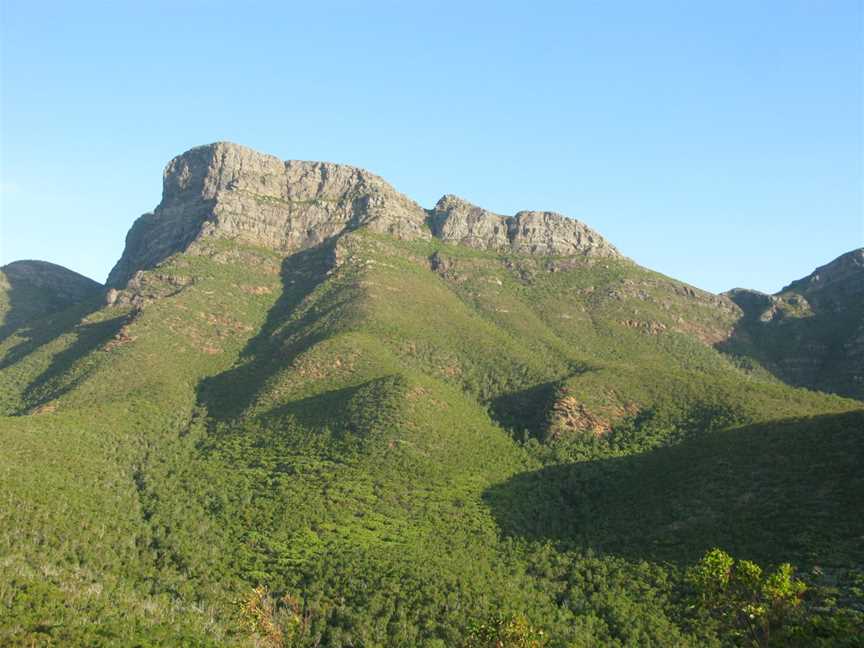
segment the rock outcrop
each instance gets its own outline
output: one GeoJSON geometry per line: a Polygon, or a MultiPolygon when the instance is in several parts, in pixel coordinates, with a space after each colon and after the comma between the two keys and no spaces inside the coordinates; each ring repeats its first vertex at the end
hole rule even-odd
{"type": "Polygon", "coordinates": [[[605,257],[620,256],[619,252],[598,233],[581,222],[553,212],[521,211],[514,216],[504,216],[490,212],[452,195],[446,195],[440,199],[430,214],[430,225],[434,235],[442,240],[480,249],[536,255],[565,256],[596,256],[605,257]]]}
{"type": "Polygon", "coordinates": [[[549,212],[521,212],[511,217],[499,216],[449,195],[428,212],[373,173],[351,166],[320,162],[286,161],[234,144],[221,142],[192,149],[170,161],[164,172],[162,200],[153,212],[141,216],[129,231],[123,255],[109,275],[107,285],[119,289],[139,270],[152,268],[162,260],[205,236],[212,236],[261,245],[288,253],[315,245],[352,228],[365,227],[403,239],[440,238],[444,240],[481,249],[528,254],[566,256],[577,255],[618,256],[618,252],[596,232],[577,221],[549,212]]]}
{"type": "Polygon", "coordinates": [[[402,238],[420,238],[429,236],[425,223],[426,213],[420,206],[398,192],[378,176],[354,167],[320,162],[284,161],[235,144],[221,142],[193,149],[173,159],[164,171],[162,201],[154,211],[139,218],[128,234],[123,255],[108,277],[108,286],[120,287],[138,270],[152,267],[167,256],[183,250],[200,237],[212,236],[257,244],[288,253],[317,244],[345,230],[363,225],[402,238]]]}
{"type": "MultiPolygon", "coordinates": [[[[761,319],[765,322],[766,313],[770,311],[776,303],[776,298],[772,295],[755,290],[742,288],[735,288],[722,294],[726,296],[742,309],[744,317],[751,319],[761,319]]],[[[770,315],[766,319],[771,320],[770,315]]]]}

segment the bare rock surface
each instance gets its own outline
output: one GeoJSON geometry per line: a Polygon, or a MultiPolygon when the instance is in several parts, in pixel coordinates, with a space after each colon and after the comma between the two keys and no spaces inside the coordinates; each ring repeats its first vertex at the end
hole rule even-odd
{"type": "Polygon", "coordinates": [[[430,224],[434,235],[442,240],[481,249],[534,255],[618,257],[620,253],[598,233],[580,221],[553,212],[539,211],[521,211],[513,216],[504,216],[490,212],[452,195],[446,195],[440,199],[431,213],[430,224]]]}
{"type": "Polygon", "coordinates": [[[365,225],[374,230],[402,238],[420,238],[429,236],[425,223],[426,213],[420,206],[398,192],[378,176],[354,167],[322,162],[286,161],[235,144],[221,142],[192,149],[170,161],[164,172],[162,201],[153,213],[140,217],[129,232],[123,256],[109,275],[108,286],[121,287],[137,270],[149,268],[171,254],[185,249],[195,240],[205,236],[212,236],[256,244],[288,253],[315,245],[348,229],[365,225]]]}
{"type": "Polygon", "coordinates": [[[560,256],[577,255],[618,256],[618,251],[594,231],[579,222],[551,212],[521,212],[513,216],[499,216],[452,196],[446,196],[428,212],[376,175],[355,167],[324,162],[286,161],[232,143],[220,142],[195,148],[171,160],[164,171],[162,200],[153,212],[140,217],[128,233],[124,253],[108,277],[108,285],[119,289],[139,270],[151,268],[170,255],[183,250],[204,237],[232,239],[289,253],[318,244],[347,230],[362,227],[408,240],[436,237],[449,242],[501,252],[560,256]]]}

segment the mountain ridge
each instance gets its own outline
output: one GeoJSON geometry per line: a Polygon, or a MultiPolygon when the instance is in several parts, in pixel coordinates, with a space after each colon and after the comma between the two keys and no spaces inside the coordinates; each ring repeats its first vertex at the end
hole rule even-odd
{"type": "Polygon", "coordinates": [[[773,294],[739,288],[722,293],[741,307],[743,315],[730,339],[722,344],[722,349],[731,353],[754,358],[779,377],[792,384],[839,393],[864,400],[864,248],[857,248],[841,255],[773,294]]]}
{"type": "MultiPolygon", "coordinates": [[[[194,147],[170,160],[163,173],[163,197],[156,209],[136,220],[127,234],[125,249],[106,280],[108,304],[121,300],[142,304],[177,288],[157,286],[142,274],[174,254],[208,248],[201,241],[214,238],[262,246],[286,255],[309,249],[361,227],[406,241],[435,240],[497,254],[590,259],[621,259],[632,263],[599,233],[579,221],[553,212],[521,211],[512,216],[499,215],[449,193],[426,210],[378,176],[355,166],[323,162],[288,161],[227,141],[194,147]]],[[[726,332],[714,331],[704,337],[726,353],[757,361],[784,380],[800,385],[864,398],[864,378],[858,368],[864,361],[864,327],[857,312],[846,318],[850,324],[836,336],[840,346],[820,340],[826,326],[813,324],[837,316],[843,304],[864,303],[864,251],[864,247],[843,254],[772,295],[740,287],[713,296],[726,309],[739,310],[740,321],[726,332]],[[800,361],[794,351],[796,344],[814,351],[816,360],[800,361]],[[824,377],[836,365],[843,378],[824,377]]],[[[448,273],[447,261],[437,253],[430,261],[440,274],[448,273]]],[[[628,326],[654,328],[658,322],[627,318],[628,326]]],[[[30,315],[19,318],[8,316],[4,330],[22,324],[30,315]]],[[[549,269],[572,267],[571,261],[547,261],[549,269]]],[[[684,294],[710,294],[682,283],[684,294]]],[[[63,303],[75,302],[74,289],[63,303]]],[[[96,290],[95,283],[87,285],[92,295],[96,290]]],[[[32,311],[18,308],[22,315],[32,311]]]]}
{"type": "Polygon", "coordinates": [[[470,218],[464,209],[435,209],[427,211],[378,176],[357,167],[323,162],[285,161],[233,143],[221,142],[193,148],[169,161],[163,174],[163,199],[153,212],[141,216],[127,234],[126,250],[108,276],[107,285],[116,288],[129,279],[135,271],[149,268],[173,253],[181,251],[201,236],[217,236],[259,244],[285,253],[311,247],[345,231],[362,226],[406,240],[424,240],[436,235],[427,223],[432,217],[447,241],[478,241],[481,247],[540,254],[618,256],[618,252],[597,233],[577,221],[551,212],[523,212],[498,224],[490,222],[503,218],[480,209],[487,226],[477,230],[477,218],[470,218]],[[494,230],[499,225],[501,237],[494,230]]]}
{"type": "Polygon", "coordinates": [[[0,341],[17,328],[36,318],[45,316],[81,301],[92,298],[101,292],[102,286],[90,278],[51,262],[34,260],[19,260],[0,267],[0,341]]]}

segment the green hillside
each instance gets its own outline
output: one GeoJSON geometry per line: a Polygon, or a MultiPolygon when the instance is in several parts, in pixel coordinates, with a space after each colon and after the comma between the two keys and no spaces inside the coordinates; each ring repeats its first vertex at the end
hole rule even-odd
{"type": "Polygon", "coordinates": [[[361,231],[285,259],[268,250],[212,241],[192,255],[177,255],[139,282],[147,303],[72,309],[2,343],[10,364],[3,369],[2,473],[3,641],[15,645],[253,645],[239,603],[258,586],[296,597],[309,619],[295,645],[463,645],[472,624],[502,615],[523,615],[555,645],[710,645],[724,640],[715,627],[693,618],[683,600],[682,569],[715,544],[767,564],[790,560],[806,573],[817,565],[843,570],[862,564],[861,481],[855,470],[861,451],[861,403],[784,386],[760,371],[743,371],[707,344],[733,316],[714,299],[624,260],[596,262],[501,256],[433,242],[403,242],[361,231]]]}
{"type": "Polygon", "coordinates": [[[203,237],[142,273],[104,302],[81,301],[12,333],[0,343],[0,644],[15,646],[495,646],[489,628],[509,633],[506,646],[750,646],[743,636],[698,606],[686,571],[715,545],[768,568],[790,561],[810,587],[800,615],[772,635],[772,645],[851,645],[862,620],[864,402],[786,385],[756,362],[717,351],[741,315],[735,304],[640,267],[623,257],[565,257],[476,249],[429,238],[405,240],[359,226],[293,254],[219,237],[203,237]]]}

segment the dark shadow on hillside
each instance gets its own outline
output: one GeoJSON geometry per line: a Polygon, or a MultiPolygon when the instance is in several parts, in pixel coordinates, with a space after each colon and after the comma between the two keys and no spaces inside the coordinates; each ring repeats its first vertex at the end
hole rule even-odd
{"type": "Polygon", "coordinates": [[[87,376],[88,372],[84,370],[70,380],[62,381],[63,375],[71,369],[78,361],[96,350],[115,337],[123,326],[133,317],[132,312],[103,321],[75,326],[76,339],[71,345],[54,356],[48,368],[29,384],[25,391],[25,399],[32,405],[36,406],[58,397],[73,389],[87,376]],[[52,386],[54,379],[60,379],[56,386],[52,386]]]}
{"type": "Polygon", "coordinates": [[[16,328],[8,334],[15,332],[23,339],[11,348],[7,352],[0,360],[0,370],[10,367],[38,348],[50,343],[59,337],[73,329],[79,322],[101,308],[104,304],[100,296],[68,307],[61,311],[49,314],[26,326],[16,328]]]}
{"type": "Polygon", "coordinates": [[[849,353],[848,342],[853,339],[861,324],[860,312],[856,315],[855,309],[845,309],[837,312],[818,313],[802,318],[781,318],[775,321],[762,321],[750,314],[743,316],[735,325],[729,338],[714,345],[717,350],[734,358],[744,369],[755,362],[779,380],[793,386],[834,393],[864,401],[864,387],[859,380],[862,375],[860,353],[857,357],[849,353]]]}
{"type": "Polygon", "coordinates": [[[561,464],[518,475],[485,491],[484,498],[505,535],[613,553],[631,558],[687,564],[699,558],[709,548],[719,546],[736,555],[768,563],[786,560],[802,564],[847,564],[864,562],[864,474],[860,471],[864,454],[864,411],[799,419],[788,419],[704,435],[684,443],[643,454],[574,464],[561,464]]]}
{"type": "Polygon", "coordinates": [[[290,417],[303,426],[311,429],[328,427],[336,429],[344,427],[344,415],[347,405],[363,386],[357,385],[338,389],[332,390],[304,398],[296,399],[267,411],[263,418],[270,420],[276,420],[290,417]]]}
{"type": "Polygon", "coordinates": [[[519,390],[502,394],[488,402],[490,415],[497,424],[508,431],[515,439],[522,441],[532,438],[544,441],[548,429],[550,412],[558,397],[559,391],[569,379],[596,370],[596,368],[583,365],[573,362],[569,368],[569,374],[565,377],[541,383],[519,390]]]}
{"type": "Polygon", "coordinates": [[[272,422],[289,419],[297,423],[316,437],[321,437],[326,430],[332,439],[339,441],[370,441],[380,436],[383,431],[398,429],[402,420],[404,400],[408,384],[400,374],[394,374],[369,380],[359,384],[328,391],[304,398],[291,401],[268,411],[263,417],[272,422]]]}
{"type": "Polygon", "coordinates": [[[96,282],[54,264],[38,261],[19,261],[3,266],[2,271],[8,286],[7,294],[8,304],[0,326],[0,343],[17,330],[21,329],[40,319],[86,301],[98,300],[103,287],[96,282]]]}
{"type": "Polygon", "coordinates": [[[247,343],[234,367],[220,374],[203,380],[198,387],[198,400],[215,419],[225,420],[238,416],[252,404],[255,398],[273,375],[290,364],[300,353],[320,341],[324,335],[312,325],[338,305],[325,310],[313,308],[300,317],[294,317],[294,311],[327,277],[327,273],[332,267],[333,250],[335,243],[331,241],[310,249],[304,250],[284,259],[281,270],[282,294],[270,310],[261,331],[247,343]]]}
{"type": "Polygon", "coordinates": [[[507,430],[518,440],[526,440],[530,437],[542,440],[544,436],[548,421],[548,414],[555,400],[561,381],[551,381],[524,389],[504,394],[492,400],[490,404],[490,413],[492,417],[499,425],[507,430]]]}

